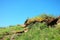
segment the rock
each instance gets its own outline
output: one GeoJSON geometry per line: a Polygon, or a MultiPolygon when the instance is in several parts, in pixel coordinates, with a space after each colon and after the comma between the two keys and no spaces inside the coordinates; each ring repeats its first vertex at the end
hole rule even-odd
{"type": "Polygon", "coordinates": [[[60,19],[58,19],[57,24],[60,23],[60,19]]]}
{"type": "Polygon", "coordinates": [[[24,32],[27,32],[28,30],[28,28],[26,28],[25,27],[24,32]]]}
{"type": "Polygon", "coordinates": [[[60,16],[56,18],[50,17],[44,18],[46,19],[40,18],[42,19],[39,18],[32,21],[31,19],[27,19],[24,24],[26,25],[24,26],[27,26],[31,24],[32,22],[33,24],[37,22],[43,23],[41,22],[47,22],[45,23],[49,26],[52,26],[58,23],[59,22],[60,22],[59,18],[60,20],[60,16]]]}
{"type": "Polygon", "coordinates": [[[49,18],[51,19],[46,19],[42,22],[47,22],[45,23],[49,26],[51,26],[57,23],[55,23],[56,19],[54,18],[49,18]]]}
{"type": "Polygon", "coordinates": [[[24,29],[26,25],[24,24],[21,25],[24,29]]]}
{"type": "Polygon", "coordinates": [[[59,19],[60,19],[60,15],[59,17],[56,18],[59,19]]]}
{"type": "Polygon", "coordinates": [[[52,25],[51,26],[56,24],[59,23],[60,23],[60,16],[56,18],[50,18],[52,19],[48,20],[48,25],[52,25]]]}
{"type": "Polygon", "coordinates": [[[50,19],[48,25],[52,26],[55,25],[58,19],[50,19]]]}

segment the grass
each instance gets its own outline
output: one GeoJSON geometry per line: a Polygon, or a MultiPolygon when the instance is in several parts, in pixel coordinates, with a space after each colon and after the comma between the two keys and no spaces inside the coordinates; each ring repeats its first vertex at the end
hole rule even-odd
{"type": "Polygon", "coordinates": [[[45,24],[41,23],[36,24],[38,23],[35,24],[30,27],[32,27],[28,32],[24,33],[20,36],[16,37],[16,39],[14,40],[60,40],[60,34],[59,30],[57,30],[54,28],[47,28],[47,27],[45,24]],[[46,28],[42,28],[43,29],[39,28],[44,26],[45,27],[46,27],[46,28]],[[42,24],[44,25],[41,25],[42,24]]]}
{"type": "MultiPolygon", "coordinates": [[[[30,25],[27,27],[29,30],[29,31],[18,36],[17,37],[16,35],[14,40],[60,40],[60,30],[57,30],[59,29],[49,27],[48,29],[48,26],[44,23],[36,23],[32,25],[30,25]]],[[[7,31],[10,35],[12,35],[12,31],[17,31],[25,29],[19,26],[15,26],[13,27],[9,27],[2,29],[4,28],[1,29],[0,27],[0,39],[4,36],[7,31]]],[[[7,37],[5,38],[3,39],[5,40],[9,40],[11,39],[7,37]]]]}
{"type": "Polygon", "coordinates": [[[21,31],[25,28],[22,28],[22,26],[11,26],[13,27],[1,28],[0,29],[0,39],[4,37],[4,36],[10,34],[8,35],[12,35],[14,31],[16,32],[17,31],[21,31]]]}
{"type": "MultiPolygon", "coordinates": [[[[23,28],[23,27],[19,25],[11,26],[4,28],[0,28],[0,40],[11,40],[12,35],[14,35],[13,39],[16,40],[60,40],[60,24],[56,24],[55,27],[51,26],[53,27],[47,26],[45,22],[41,23],[37,22],[34,24],[33,23],[27,26],[26,29],[27,27],[28,29],[28,31],[23,33],[19,33],[17,34],[14,32],[23,31],[25,28],[23,28]]],[[[34,18],[31,18],[32,20],[40,17],[46,18],[48,16],[46,15],[41,15],[43,16],[38,16],[34,18]]]]}

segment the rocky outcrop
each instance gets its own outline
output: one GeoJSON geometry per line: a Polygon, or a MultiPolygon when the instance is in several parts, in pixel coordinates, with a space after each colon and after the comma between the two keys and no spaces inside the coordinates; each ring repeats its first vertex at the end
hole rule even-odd
{"type": "Polygon", "coordinates": [[[58,19],[57,23],[60,23],[60,19],[58,19]]]}
{"type": "Polygon", "coordinates": [[[49,26],[52,26],[58,23],[60,23],[60,16],[56,18],[51,17],[47,17],[47,18],[43,20],[42,18],[42,21],[35,19],[37,20],[32,21],[29,19],[26,20],[24,24],[26,25],[24,26],[27,26],[31,24],[31,23],[35,24],[34,23],[38,22],[42,23],[40,22],[47,22],[45,23],[49,26]]]}

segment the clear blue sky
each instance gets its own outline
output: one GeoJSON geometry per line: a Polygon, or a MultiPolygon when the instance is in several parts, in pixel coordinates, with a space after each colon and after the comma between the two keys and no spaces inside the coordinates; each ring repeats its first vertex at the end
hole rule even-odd
{"type": "Polygon", "coordinates": [[[24,22],[27,18],[28,17],[32,17],[38,15],[42,13],[45,13],[55,15],[60,15],[60,0],[0,0],[0,27],[2,27],[10,25],[23,24],[24,22]]]}

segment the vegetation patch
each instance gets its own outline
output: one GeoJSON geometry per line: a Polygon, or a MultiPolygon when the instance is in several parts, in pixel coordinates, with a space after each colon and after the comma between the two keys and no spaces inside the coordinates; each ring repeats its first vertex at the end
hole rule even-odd
{"type": "Polygon", "coordinates": [[[51,16],[44,14],[42,15],[40,15],[32,18],[26,19],[25,23],[22,25],[19,24],[14,26],[10,26],[5,28],[0,28],[0,40],[60,40],[60,16],[58,17],[51,16]]]}

